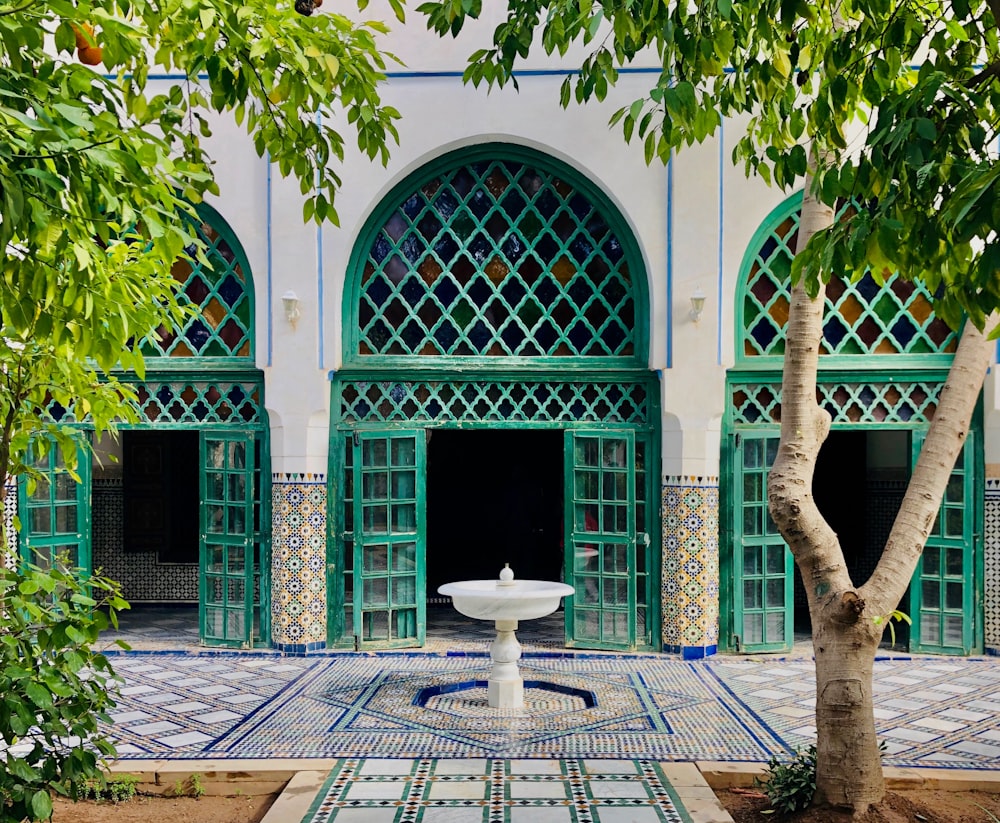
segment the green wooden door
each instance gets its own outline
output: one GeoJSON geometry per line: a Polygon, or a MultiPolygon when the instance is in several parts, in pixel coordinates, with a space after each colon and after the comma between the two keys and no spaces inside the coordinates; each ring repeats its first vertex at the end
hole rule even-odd
{"type": "Polygon", "coordinates": [[[734,536],[734,560],[733,565],[734,649],[747,653],[791,650],[793,644],[794,620],[793,595],[794,559],[767,510],[767,474],[777,454],[779,439],[778,432],[738,434],[734,457],[734,536]]]}
{"type": "MultiPolygon", "coordinates": [[[[978,643],[975,630],[974,599],[975,528],[974,434],[970,433],[948,481],[940,509],[910,584],[909,613],[913,621],[910,636],[910,650],[914,652],[965,655],[970,654],[978,643]]],[[[915,465],[925,434],[921,432],[914,435],[912,443],[912,458],[915,465]]]]}
{"type": "Polygon", "coordinates": [[[361,648],[397,648],[423,645],[426,631],[425,524],[426,437],[423,431],[357,432],[350,447],[353,452],[348,470],[353,473],[353,609],[352,620],[356,647],[361,648]]]}
{"type": "Polygon", "coordinates": [[[254,433],[243,431],[201,432],[200,593],[201,636],[208,645],[247,647],[253,645],[256,628],[254,623],[255,524],[255,452],[254,433]]]}
{"type": "Polygon", "coordinates": [[[70,568],[79,568],[86,574],[92,573],[90,503],[91,495],[90,472],[90,452],[82,447],[78,449],[77,480],[66,467],[55,444],[51,443],[42,456],[34,454],[29,458],[40,475],[33,485],[23,478],[18,483],[18,510],[22,525],[20,536],[20,548],[23,561],[45,568],[51,567],[57,561],[70,568]]]}
{"type": "Polygon", "coordinates": [[[566,604],[566,632],[568,644],[591,648],[634,649],[637,643],[635,442],[633,432],[568,430],[565,434],[567,498],[565,556],[566,582],[574,587],[575,593],[566,604]]]}

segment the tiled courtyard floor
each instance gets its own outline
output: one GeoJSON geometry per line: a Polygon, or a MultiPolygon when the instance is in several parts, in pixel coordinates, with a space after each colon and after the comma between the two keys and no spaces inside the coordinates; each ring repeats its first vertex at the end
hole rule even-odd
{"type": "MultiPolygon", "coordinates": [[[[315,823],[656,823],[718,820],[703,813],[715,800],[691,763],[702,761],[757,763],[808,745],[815,738],[813,665],[808,656],[783,659],[718,656],[695,662],[659,655],[568,652],[546,634],[545,624],[522,634],[526,706],[519,710],[489,709],[486,700],[488,626],[483,632],[439,631],[422,651],[370,653],[341,652],[294,658],[268,651],[237,653],[201,649],[181,627],[168,627],[162,636],[134,634],[128,639],[140,649],[111,656],[122,681],[110,731],[122,756],[137,767],[156,761],[228,762],[296,759],[323,764],[326,781],[301,819],[315,823]],[[688,816],[693,805],[704,803],[701,816],[688,816]]],[[[876,716],[887,765],[982,771],[1000,769],[1000,659],[888,656],[875,662],[876,716]]]]}

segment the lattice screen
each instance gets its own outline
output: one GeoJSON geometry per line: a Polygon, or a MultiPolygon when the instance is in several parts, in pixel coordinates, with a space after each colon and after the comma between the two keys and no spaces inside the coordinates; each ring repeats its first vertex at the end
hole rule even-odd
{"type": "MultiPolygon", "coordinates": [[[[831,280],[827,287],[822,353],[842,355],[891,354],[899,353],[916,354],[953,352],[957,345],[957,334],[933,314],[930,295],[922,284],[909,283],[892,274],[883,287],[867,272],[857,283],[831,280]]],[[[795,210],[770,232],[755,256],[746,278],[742,308],[743,315],[741,356],[745,358],[784,355],[784,330],[788,319],[791,265],[799,224],[799,211],[795,210]]]]}
{"type": "MultiPolygon", "coordinates": [[[[850,381],[820,382],[817,387],[817,402],[831,414],[834,426],[859,423],[910,424],[926,424],[933,418],[941,388],[940,380],[902,382],[850,381]]],[[[780,410],[781,389],[779,382],[735,384],[731,386],[731,404],[734,424],[756,423],[780,423],[780,410]]]]}
{"type": "Polygon", "coordinates": [[[341,419],[346,422],[432,421],[441,422],[575,422],[616,423],[645,426],[649,423],[650,403],[646,386],[641,384],[617,383],[600,384],[588,383],[509,382],[388,382],[345,382],[341,392],[341,419]]]}
{"type": "Polygon", "coordinates": [[[601,207],[574,185],[548,171],[512,159],[467,163],[446,171],[405,197],[377,232],[363,264],[358,311],[358,353],[363,356],[586,357],[634,357],[636,310],[632,279],[623,245],[601,207]]]}
{"type": "Polygon", "coordinates": [[[142,341],[141,348],[145,357],[236,357],[253,359],[252,284],[248,283],[249,271],[241,255],[215,227],[206,221],[196,226],[197,235],[207,244],[206,257],[210,265],[206,266],[196,259],[177,261],[171,273],[181,285],[180,300],[199,308],[199,315],[188,320],[182,328],[167,329],[163,327],[142,341]]]}
{"type": "MultiPolygon", "coordinates": [[[[186,427],[196,424],[202,425],[221,424],[244,428],[248,425],[265,423],[262,385],[257,380],[235,381],[199,381],[179,379],[150,380],[136,386],[141,421],[168,427],[172,425],[186,427]]],[[[73,408],[66,408],[54,402],[49,405],[49,413],[53,420],[63,423],[86,423],[86,416],[77,417],[73,408]]]]}

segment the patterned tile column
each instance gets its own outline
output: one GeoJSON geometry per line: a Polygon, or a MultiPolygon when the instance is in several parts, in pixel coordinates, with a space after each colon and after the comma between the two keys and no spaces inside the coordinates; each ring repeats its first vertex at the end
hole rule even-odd
{"type": "Polygon", "coordinates": [[[986,478],[985,499],[984,548],[985,574],[984,587],[985,601],[984,605],[985,649],[987,654],[1000,655],[1000,478],[986,478]]]}
{"type": "Polygon", "coordinates": [[[18,549],[17,533],[14,527],[14,518],[17,513],[17,488],[16,481],[11,480],[4,489],[4,502],[3,519],[7,541],[6,551],[0,545],[0,564],[5,565],[12,570],[17,567],[18,549]]]}
{"type": "Polygon", "coordinates": [[[272,566],[271,583],[272,645],[279,650],[294,653],[304,653],[324,648],[326,644],[326,504],[327,490],[324,476],[316,474],[275,474],[272,479],[272,566]]]}
{"type": "Polygon", "coordinates": [[[662,494],[663,541],[662,562],[662,637],[664,651],[681,654],[685,659],[701,658],[716,653],[718,646],[719,604],[719,485],[717,477],[676,476],[666,478],[662,494]]]}

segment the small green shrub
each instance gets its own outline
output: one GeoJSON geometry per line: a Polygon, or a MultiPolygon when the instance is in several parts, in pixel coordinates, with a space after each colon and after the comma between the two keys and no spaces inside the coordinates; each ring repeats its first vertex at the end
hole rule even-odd
{"type": "Polygon", "coordinates": [[[133,775],[124,774],[105,777],[88,782],[80,791],[80,795],[83,799],[108,800],[115,804],[129,801],[135,798],[138,793],[139,778],[133,775]]]}
{"type": "Polygon", "coordinates": [[[205,795],[206,791],[202,777],[199,773],[194,773],[184,780],[180,779],[176,780],[172,788],[172,794],[177,797],[184,796],[199,798],[205,795]]]}
{"type": "Polygon", "coordinates": [[[790,762],[781,762],[775,755],[769,760],[764,779],[756,779],[756,785],[764,791],[770,802],[771,808],[764,813],[775,813],[790,814],[806,808],[811,803],[816,787],[816,748],[813,744],[803,751],[797,751],[790,762]]]}

